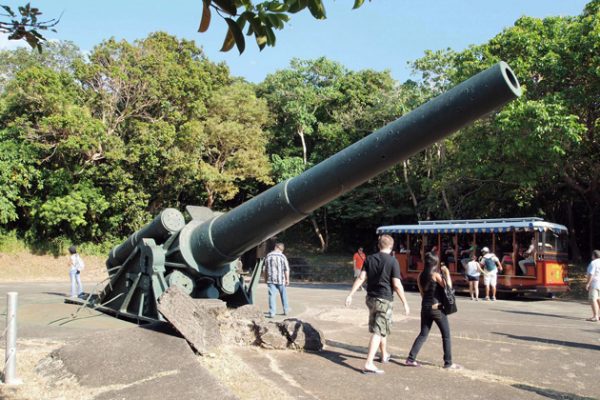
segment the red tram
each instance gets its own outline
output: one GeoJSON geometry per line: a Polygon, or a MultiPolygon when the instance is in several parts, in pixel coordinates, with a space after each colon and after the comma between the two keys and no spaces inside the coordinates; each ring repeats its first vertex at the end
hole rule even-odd
{"type": "Polygon", "coordinates": [[[447,265],[452,275],[456,287],[469,287],[464,274],[466,263],[474,252],[479,258],[481,248],[488,247],[500,260],[504,270],[498,274],[498,292],[533,293],[550,296],[568,290],[567,265],[567,230],[565,226],[545,221],[540,218],[507,218],[498,219],[419,221],[418,225],[402,225],[382,226],[377,229],[377,234],[391,234],[395,240],[395,255],[399,262],[404,285],[414,285],[420,271],[422,271],[425,252],[430,251],[436,252],[441,261],[447,265]]]}

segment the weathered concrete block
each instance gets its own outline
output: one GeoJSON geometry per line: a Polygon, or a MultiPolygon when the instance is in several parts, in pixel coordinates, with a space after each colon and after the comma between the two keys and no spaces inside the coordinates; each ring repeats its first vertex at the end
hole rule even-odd
{"type": "Polygon", "coordinates": [[[197,300],[191,298],[176,286],[171,286],[158,300],[158,310],[182,335],[198,353],[204,355],[212,351],[221,345],[222,341],[220,332],[219,323],[216,316],[221,308],[226,311],[224,303],[220,301],[210,300],[197,300]],[[219,303],[223,303],[222,307],[219,303]]]}
{"type": "Polygon", "coordinates": [[[281,331],[278,325],[274,323],[268,323],[266,324],[256,325],[256,331],[259,342],[262,347],[269,349],[286,349],[289,343],[287,338],[281,331]]]}
{"type": "Polygon", "coordinates": [[[307,322],[305,322],[294,318],[290,319],[287,319],[277,325],[286,336],[290,344],[289,347],[300,350],[319,351],[322,351],[325,341],[324,336],[322,332],[307,322]]]}
{"type": "Polygon", "coordinates": [[[258,324],[267,322],[266,321],[264,314],[257,306],[248,304],[250,305],[245,305],[231,310],[231,314],[232,318],[239,320],[247,320],[252,321],[258,324]]]}

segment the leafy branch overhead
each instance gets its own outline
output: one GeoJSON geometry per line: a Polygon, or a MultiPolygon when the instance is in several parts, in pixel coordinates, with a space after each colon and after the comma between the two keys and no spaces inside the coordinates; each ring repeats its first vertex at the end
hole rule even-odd
{"type": "Polygon", "coordinates": [[[57,25],[61,18],[55,18],[41,22],[39,18],[42,14],[38,8],[32,7],[28,4],[18,7],[18,12],[13,11],[11,7],[6,5],[0,5],[5,13],[0,13],[0,17],[8,18],[8,21],[0,21],[0,32],[9,34],[8,40],[25,40],[32,48],[37,49],[40,53],[42,50],[42,44],[47,40],[39,31],[49,30],[55,32],[57,31],[53,27],[57,25]]]}
{"type": "MultiPolygon", "coordinates": [[[[203,0],[203,11],[198,32],[206,32],[210,25],[213,11],[226,21],[228,28],[221,50],[227,53],[235,44],[240,54],[244,52],[245,46],[244,30],[246,29],[246,36],[254,36],[260,51],[266,46],[275,46],[276,42],[275,30],[281,30],[290,19],[291,14],[297,13],[308,8],[313,17],[317,19],[326,19],[326,11],[322,0],[271,0],[254,4],[252,0],[203,0]]],[[[365,0],[355,0],[353,8],[359,8],[365,0]]]]}

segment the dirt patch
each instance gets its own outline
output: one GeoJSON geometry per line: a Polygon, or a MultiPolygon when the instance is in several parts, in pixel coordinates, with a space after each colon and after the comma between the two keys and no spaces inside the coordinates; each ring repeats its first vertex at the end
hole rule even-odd
{"type": "MultiPolygon", "coordinates": [[[[240,357],[236,355],[236,347],[224,346],[217,353],[207,357],[198,357],[199,362],[203,366],[215,377],[242,400],[286,400],[291,398],[286,392],[278,388],[278,386],[256,374],[249,365],[245,364],[240,357]]],[[[266,350],[252,349],[248,351],[264,352],[266,350]]]]}
{"type": "MultiPolygon", "coordinates": [[[[69,279],[69,260],[67,256],[57,257],[50,255],[37,255],[26,252],[10,253],[0,253],[0,281],[8,282],[21,281],[64,281],[69,279]]],[[[100,281],[107,277],[105,263],[106,258],[97,256],[87,256],[83,253],[82,256],[86,265],[85,269],[82,273],[83,280],[100,281]]]]}
{"type": "MultiPolygon", "coordinates": [[[[37,373],[39,364],[50,355],[51,352],[65,344],[59,341],[45,340],[30,340],[19,340],[17,344],[18,349],[17,358],[17,370],[16,377],[22,380],[23,384],[14,386],[8,386],[0,385],[0,398],[10,400],[46,399],[50,400],[75,399],[75,398],[84,400],[93,398],[89,395],[89,391],[81,388],[74,377],[70,376],[52,377],[37,373]]],[[[1,359],[4,359],[4,348],[0,352],[1,359]]]]}

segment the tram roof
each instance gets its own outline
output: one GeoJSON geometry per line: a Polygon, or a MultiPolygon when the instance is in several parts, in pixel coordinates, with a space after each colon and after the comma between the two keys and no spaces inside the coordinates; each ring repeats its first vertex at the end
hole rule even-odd
{"type": "Polygon", "coordinates": [[[429,221],[419,221],[418,225],[399,225],[381,226],[377,228],[377,234],[392,233],[428,233],[432,234],[443,233],[497,233],[517,231],[551,231],[557,233],[563,233],[567,232],[567,228],[563,225],[547,222],[540,218],[532,217],[530,218],[483,219],[471,220],[451,220],[429,221]]]}

